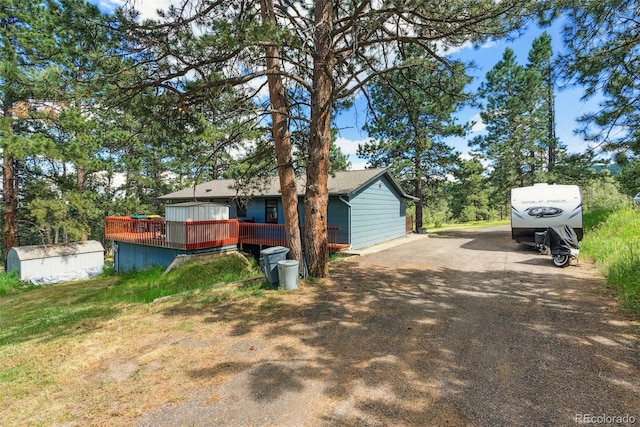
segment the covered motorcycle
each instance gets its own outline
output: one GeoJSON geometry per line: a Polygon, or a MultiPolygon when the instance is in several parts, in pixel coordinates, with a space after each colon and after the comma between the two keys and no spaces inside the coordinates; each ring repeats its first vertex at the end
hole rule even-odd
{"type": "Polygon", "coordinates": [[[578,238],[573,228],[566,224],[548,227],[543,236],[536,236],[536,242],[542,253],[550,253],[553,259],[553,263],[558,267],[566,267],[570,264],[572,259],[577,258],[579,251],[579,245],[578,238]],[[544,237],[544,242],[541,242],[541,237],[544,237]]]}

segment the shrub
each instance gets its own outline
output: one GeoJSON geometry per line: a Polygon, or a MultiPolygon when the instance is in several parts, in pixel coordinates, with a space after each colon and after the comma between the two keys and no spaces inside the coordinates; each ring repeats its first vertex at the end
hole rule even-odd
{"type": "Polygon", "coordinates": [[[581,253],[594,259],[598,268],[607,278],[607,283],[613,287],[625,306],[637,312],[639,307],[640,299],[640,214],[634,209],[628,208],[623,210],[613,211],[597,211],[585,215],[585,237],[581,245],[581,253]]]}
{"type": "Polygon", "coordinates": [[[28,287],[32,285],[20,281],[16,272],[8,273],[2,272],[0,275],[0,296],[6,295],[13,292],[19,288],[28,287]]]}
{"type": "Polygon", "coordinates": [[[590,181],[581,187],[584,212],[600,210],[613,211],[624,209],[629,207],[631,203],[630,198],[619,191],[618,185],[611,175],[603,175],[598,179],[590,181]]]}

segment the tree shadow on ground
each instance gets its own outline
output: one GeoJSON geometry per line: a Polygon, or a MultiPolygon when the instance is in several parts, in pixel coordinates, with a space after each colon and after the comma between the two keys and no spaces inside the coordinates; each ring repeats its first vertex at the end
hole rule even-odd
{"type": "Polygon", "coordinates": [[[557,269],[553,275],[526,271],[464,271],[448,268],[428,270],[402,267],[373,268],[356,260],[337,264],[331,268],[331,279],[315,290],[312,303],[300,305],[293,298],[283,297],[277,309],[250,323],[241,310],[211,310],[207,321],[231,322],[240,336],[264,327],[264,339],[275,345],[282,340],[297,343],[295,350],[285,345],[278,348],[282,358],[254,363],[248,372],[252,392],[248,399],[265,403],[268,395],[274,402],[288,393],[301,393],[308,387],[321,385],[321,395],[331,404],[322,419],[326,425],[514,425],[566,425],[574,422],[576,414],[593,413],[638,415],[640,391],[633,381],[640,373],[634,339],[613,306],[604,298],[597,282],[574,277],[557,269]]]}

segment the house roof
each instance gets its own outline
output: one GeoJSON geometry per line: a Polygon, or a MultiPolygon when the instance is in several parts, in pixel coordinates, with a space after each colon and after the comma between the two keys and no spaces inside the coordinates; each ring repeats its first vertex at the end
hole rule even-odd
{"type": "MultiPolygon", "coordinates": [[[[281,193],[278,176],[265,178],[262,186],[244,193],[236,189],[236,181],[232,179],[218,180],[213,180],[158,197],[162,200],[193,200],[228,199],[240,196],[248,196],[279,197],[281,193]]],[[[329,175],[328,184],[329,195],[336,196],[350,196],[386,174],[391,183],[402,197],[410,199],[415,199],[406,193],[389,173],[387,169],[378,168],[364,170],[336,172],[333,176],[329,175]]],[[[299,196],[304,196],[306,177],[297,177],[296,183],[299,196]]]]}

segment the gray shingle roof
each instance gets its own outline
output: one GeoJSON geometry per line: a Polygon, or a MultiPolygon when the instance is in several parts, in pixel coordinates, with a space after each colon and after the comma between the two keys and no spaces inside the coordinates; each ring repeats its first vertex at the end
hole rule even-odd
{"type": "MultiPolygon", "coordinates": [[[[261,188],[240,192],[235,189],[236,181],[231,179],[221,180],[213,180],[158,197],[162,200],[201,200],[221,198],[229,199],[239,196],[280,196],[280,189],[278,177],[274,176],[264,179],[261,188]]],[[[359,190],[372,181],[386,174],[403,197],[410,198],[388,173],[386,169],[379,168],[362,170],[337,172],[334,176],[329,176],[328,183],[328,191],[330,195],[349,195],[359,190]]],[[[302,176],[297,179],[297,189],[300,196],[304,195],[306,178],[302,176]]]]}

